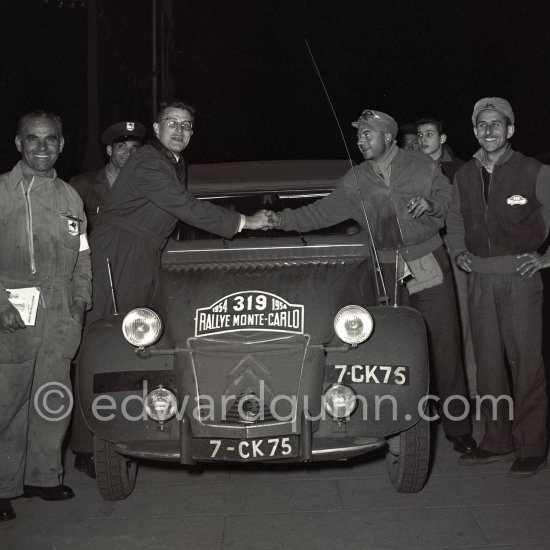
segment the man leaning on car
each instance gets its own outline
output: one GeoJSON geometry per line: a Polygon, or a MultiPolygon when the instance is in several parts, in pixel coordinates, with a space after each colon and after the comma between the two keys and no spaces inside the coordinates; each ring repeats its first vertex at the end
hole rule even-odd
{"type": "Polygon", "coordinates": [[[465,454],[477,446],[471,435],[471,423],[465,408],[468,402],[466,381],[462,358],[457,308],[452,271],[439,231],[444,225],[452,190],[449,181],[429,157],[398,148],[395,139],[398,129],[396,121],[386,113],[366,109],[353,125],[357,130],[358,146],[365,160],[342,177],[330,195],[310,205],[297,209],[270,213],[271,227],[304,232],[333,225],[351,218],[362,224],[366,224],[363,206],[366,211],[388,289],[399,288],[399,295],[388,298],[394,302],[409,301],[411,306],[420,311],[426,323],[432,372],[439,398],[440,411],[444,432],[457,452],[465,454]],[[395,286],[396,276],[403,284],[395,286]]]}

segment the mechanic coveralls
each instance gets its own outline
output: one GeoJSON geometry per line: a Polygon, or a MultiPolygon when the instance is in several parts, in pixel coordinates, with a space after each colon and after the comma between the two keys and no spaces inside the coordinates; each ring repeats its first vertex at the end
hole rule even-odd
{"type": "Polygon", "coordinates": [[[91,273],[90,256],[86,238],[86,221],[81,199],[76,191],[54,174],[51,178],[35,176],[26,190],[19,162],[13,170],[0,176],[0,312],[10,307],[7,289],[37,287],[41,292],[34,326],[29,325],[12,333],[0,333],[0,498],[13,498],[23,494],[23,484],[47,487],[59,485],[62,472],[61,446],[70,418],[72,402],[69,373],[71,360],[79,346],[82,327],[70,317],[69,308],[75,298],[91,304],[91,273]]]}

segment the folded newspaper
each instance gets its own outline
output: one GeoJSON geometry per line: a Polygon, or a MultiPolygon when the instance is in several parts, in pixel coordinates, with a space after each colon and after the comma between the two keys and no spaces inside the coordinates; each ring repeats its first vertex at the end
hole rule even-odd
{"type": "Polygon", "coordinates": [[[13,306],[18,310],[26,326],[34,326],[35,324],[40,295],[40,289],[36,287],[25,287],[27,288],[7,289],[8,297],[13,306]]]}

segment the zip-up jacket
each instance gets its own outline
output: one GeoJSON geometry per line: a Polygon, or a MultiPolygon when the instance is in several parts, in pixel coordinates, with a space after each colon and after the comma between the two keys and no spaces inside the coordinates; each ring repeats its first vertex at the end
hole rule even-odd
{"type": "Polygon", "coordinates": [[[448,241],[454,257],[466,250],[481,258],[512,256],[536,251],[544,241],[547,233],[547,219],[550,213],[550,168],[533,159],[509,148],[495,163],[488,187],[487,203],[484,196],[483,167],[477,156],[460,168],[456,174],[453,189],[453,198],[447,222],[448,241]]]}
{"type": "Polygon", "coordinates": [[[51,178],[35,176],[26,191],[20,161],[10,172],[0,175],[0,313],[10,306],[6,290],[11,284],[20,287],[48,284],[67,284],[72,301],[79,299],[91,306],[91,271],[90,254],[86,239],[86,219],[81,199],[76,190],[57,177],[55,171],[51,178]]]}
{"type": "Polygon", "coordinates": [[[435,162],[425,154],[399,149],[391,162],[389,185],[374,170],[369,161],[365,161],[345,174],[339,181],[335,189],[330,195],[311,204],[295,210],[286,209],[281,212],[281,229],[305,232],[333,225],[348,219],[354,219],[362,225],[366,224],[361,202],[364,203],[376,247],[382,251],[399,251],[405,260],[417,259],[431,252],[443,244],[438,231],[444,226],[447,209],[451,199],[452,187],[435,162]],[[411,198],[419,195],[425,197],[431,208],[431,212],[414,219],[408,211],[407,203],[411,198]]]}

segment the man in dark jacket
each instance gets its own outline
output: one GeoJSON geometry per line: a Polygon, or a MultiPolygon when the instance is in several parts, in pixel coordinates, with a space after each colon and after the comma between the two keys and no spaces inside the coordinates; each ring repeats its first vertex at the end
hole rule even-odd
{"type": "Polygon", "coordinates": [[[542,285],[539,270],[550,265],[550,260],[535,253],[548,233],[548,216],[550,212],[550,168],[513,150],[508,141],[514,133],[514,114],[508,101],[494,96],[475,103],[472,119],[475,135],[481,147],[471,160],[458,170],[453,189],[453,198],[447,222],[449,244],[459,266],[468,273],[468,299],[477,371],[478,391],[482,399],[481,410],[485,419],[485,434],[478,448],[460,457],[459,463],[467,465],[514,461],[509,473],[516,477],[533,475],[546,466],[547,440],[546,422],[547,404],[544,369],[541,350],[542,328],[542,285]]]}
{"type": "MultiPolygon", "coordinates": [[[[157,119],[153,124],[154,136],[148,145],[142,146],[130,157],[118,176],[116,184],[108,195],[90,237],[90,247],[92,251],[93,287],[93,305],[86,317],[86,328],[94,321],[114,312],[107,258],[110,262],[111,274],[119,312],[125,312],[136,307],[150,305],[155,289],[155,282],[159,271],[161,252],[178,220],[228,238],[243,229],[261,229],[269,223],[264,210],[249,217],[196,198],[185,189],[186,171],[182,154],[193,135],[194,109],[186,103],[177,101],[161,105],[157,119]]],[[[89,475],[93,475],[92,455],[93,439],[77,410],[74,419],[78,425],[73,430],[71,446],[76,455],[75,466],[89,475]]]]}
{"type": "MultiPolygon", "coordinates": [[[[374,241],[385,276],[387,290],[396,288],[404,294],[403,298],[422,313],[427,326],[431,366],[441,404],[449,407],[440,407],[443,429],[457,452],[465,452],[476,447],[476,442],[471,436],[471,423],[466,413],[467,393],[462,361],[458,319],[451,267],[439,233],[444,224],[452,189],[448,180],[430,158],[415,151],[407,151],[396,147],[397,124],[391,116],[374,110],[365,110],[359,119],[352,124],[357,128],[358,145],[365,161],[345,174],[330,195],[310,205],[294,210],[286,209],[279,213],[269,213],[272,225],[283,229],[305,232],[332,225],[351,218],[362,224],[366,223],[363,204],[369,219],[374,241]],[[405,285],[394,285],[398,273],[410,271],[412,278],[405,285]]],[[[401,302],[401,297],[392,296],[394,301],[401,302]]]]}
{"type": "Polygon", "coordinates": [[[112,187],[119,173],[132,153],[142,145],[146,130],[144,125],[138,122],[124,121],[109,126],[101,135],[101,141],[106,147],[106,152],[109,159],[108,163],[99,170],[89,172],[73,177],[69,182],[78,192],[83,201],[88,223],[88,232],[94,227],[96,218],[103,206],[107,194],[112,187]]]}

